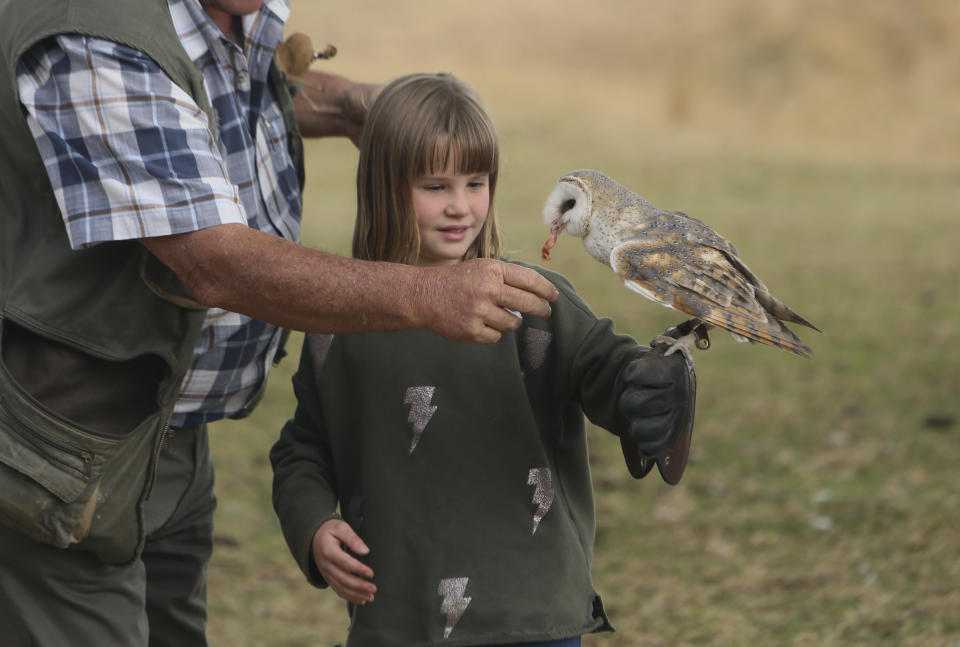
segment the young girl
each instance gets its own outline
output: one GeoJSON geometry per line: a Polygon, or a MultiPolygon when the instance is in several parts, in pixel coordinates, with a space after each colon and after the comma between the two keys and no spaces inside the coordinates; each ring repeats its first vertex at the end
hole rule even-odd
{"type": "MultiPolygon", "coordinates": [[[[356,335],[308,335],[294,384],[299,406],[270,454],[274,470],[274,503],[288,544],[311,584],[331,587],[350,604],[349,647],[431,645],[580,645],[580,634],[612,629],[589,576],[594,537],[594,511],[583,416],[618,434],[628,427],[617,407],[624,387],[621,370],[646,350],[628,337],[614,334],[611,320],[597,318],[560,275],[540,270],[561,292],[550,319],[524,318],[522,326],[490,346],[451,343],[426,330],[356,335]]],[[[476,257],[499,258],[500,236],[492,205],[499,171],[496,131],[472,90],[448,74],[403,76],[386,87],[371,110],[362,139],[358,175],[358,214],[352,250],[357,258],[426,265],[454,264],[476,257]]]]}

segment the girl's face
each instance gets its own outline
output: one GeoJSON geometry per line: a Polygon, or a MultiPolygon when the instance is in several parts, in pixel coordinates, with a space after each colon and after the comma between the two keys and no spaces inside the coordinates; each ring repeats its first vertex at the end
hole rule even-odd
{"type": "Polygon", "coordinates": [[[418,264],[422,266],[456,264],[460,261],[480,232],[488,213],[490,204],[489,175],[485,173],[465,174],[454,173],[452,154],[443,173],[432,173],[417,178],[412,188],[412,200],[417,219],[421,244],[418,264]]]}

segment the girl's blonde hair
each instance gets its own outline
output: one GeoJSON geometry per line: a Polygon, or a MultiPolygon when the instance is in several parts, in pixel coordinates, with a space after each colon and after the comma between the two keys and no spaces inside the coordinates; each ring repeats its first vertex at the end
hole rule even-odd
{"type": "Polygon", "coordinates": [[[498,258],[501,250],[500,234],[493,207],[498,172],[499,156],[496,132],[476,93],[471,87],[448,73],[412,74],[395,79],[382,90],[369,113],[361,139],[357,178],[358,210],[353,239],[353,256],[362,259],[415,264],[419,258],[420,240],[411,189],[416,179],[423,175],[443,172],[452,154],[455,172],[459,174],[488,173],[489,177],[490,208],[481,231],[464,256],[464,260],[475,258],[498,258]]]}

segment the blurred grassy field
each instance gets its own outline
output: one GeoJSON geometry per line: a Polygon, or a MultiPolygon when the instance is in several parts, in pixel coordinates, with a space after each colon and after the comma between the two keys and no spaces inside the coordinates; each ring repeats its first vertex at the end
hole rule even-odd
{"type": "MultiPolygon", "coordinates": [[[[337,58],[316,65],[359,80],[384,81],[408,71],[452,71],[477,87],[499,127],[504,159],[497,202],[511,257],[536,263],[547,232],[538,211],[559,175],[576,168],[600,169],[658,205],[700,217],[735,242],[745,260],[779,296],[825,332],[798,331],[816,352],[812,362],[715,334],[713,349],[697,355],[699,396],[692,462],[678,487],[665,486],[655,475],[636,482],[625,472],[615,438],[594,429],[592,447],[599,527],[593,576],[618,632],[584,639],[587,646],[762,645],[839,645],[960,646],[960,238],[960,5],[954,2],[694,0],[682,3],[545,1],[421,2],[294,3],[290,28],[339,47],[337,58]]],[[[270,505],[269,448],[293,406],[289,383],[301,340],[295,334],[291,357],[276,370],[266,400],[249,420],[214,425],[212,437],[218,468],[217,546],[210,572],[210,638],[213,645],[330,645],[346,636],[346,614],[334,593],[310,589],[288,555],[270,505]]],[[[352,228],[356,153],[349,143],[332,140],[310,143],[303,239],[309,245],[346,253],[352,228]]],[[[549,266],[565,274],[596,311],[645,342],[679,317],[627,292],[571,238],[563,237],[549,266]]]]}

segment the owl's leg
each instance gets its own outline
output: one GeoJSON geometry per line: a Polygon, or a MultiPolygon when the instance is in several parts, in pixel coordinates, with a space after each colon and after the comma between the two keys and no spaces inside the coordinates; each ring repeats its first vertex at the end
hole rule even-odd
{"type": "Polygon", "coordinates": [[[709,348],[710,344],[707,332],[707,326],[698,319],[691,319],[679,325],[668,328],[664,334],[656,336],[651,342],[651,346],[662,344],[668,347],[664,352],[665,357],[678,351],[682,353],[689,368],[693,369],[694,364],[692,352],[695,347],[704,350],[709,348]]]}
{"type": "Polygon", "coordinates": [[[667,335],[658,335],[653,340],[653,344],[664,344],[668,346],[667,350],[663,353],[665,357],[679,351],[684,357],[689,367],[693,369],[694,363],[692,353],[693,348],[696,347],[697,335],[691,332],[678,338],[667,335]]]}

